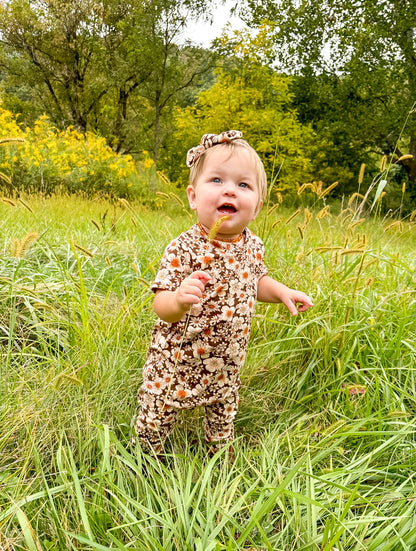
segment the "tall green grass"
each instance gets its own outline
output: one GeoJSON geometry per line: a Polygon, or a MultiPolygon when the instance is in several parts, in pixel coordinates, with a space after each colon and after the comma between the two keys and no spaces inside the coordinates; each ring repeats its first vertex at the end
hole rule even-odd
{"type": "Polygon", "coordinates": [[[197,410],[182,416],[162,462],[129,445],[141,372],[154,319],[149,288],[166,243],[192,222],[178,200],[157,213],[134,204],[55,196],[48,199],[33,196],[0,205],[0,352],[0,550],[128,549],[217,551],[224,550],[416,550],[415,473],[416,352],[415,223],[408,220],[354,219],[354,211],[265,209],[252,228],[264,238],[269,273],[289,285],[305,290],[314,298],[314,308],[293,319],[280,305],[257,305],[247,362],[242,373],[241,405],[236,422],[236,460],[230,463],[226,449],[209,459],[201,437],[202,413],[197,410]],[[29,232],[34,240],[24,247],[29,232]]]}

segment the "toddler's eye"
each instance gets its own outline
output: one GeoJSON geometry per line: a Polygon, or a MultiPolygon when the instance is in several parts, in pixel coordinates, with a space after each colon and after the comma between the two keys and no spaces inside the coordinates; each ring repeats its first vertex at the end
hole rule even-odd
{"type": "Polygon", "coordinates": [[[222,180],[218,177],[215,177],[211,180],[215,183],[220,183],[221,181],[222,180]]]}
{"type": "Polygon", "coordinates": [[[242,181],[239,185],[239,187],[248,188],[250,187],[247,183],[243,182],[242,181]]]}

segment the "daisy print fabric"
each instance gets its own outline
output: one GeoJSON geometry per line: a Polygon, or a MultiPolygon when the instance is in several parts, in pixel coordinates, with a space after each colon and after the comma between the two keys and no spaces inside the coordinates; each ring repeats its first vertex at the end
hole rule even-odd
{"type": "Polygon", "coordinates": [[[143,383],[138,394],[148,393],[163,397],[164,403],[177,408],[188,408],[208,405],[218,401],[223,401],[240,387],[239,371],[245,359],[256,298],[258,280],[268,272],[264,264],[264,246],[260,239],[246,228],[240,242],[209,241],[207,235],[197,224],[169,244],[165,250],[157,276],[151,290],[175,290],[184,279],[196,270],[205,270],[212,278],[207,284],[202,298],[183,319],[175,323],[169,323],[159,319],[155,325],[143,372],[143,383]]]}

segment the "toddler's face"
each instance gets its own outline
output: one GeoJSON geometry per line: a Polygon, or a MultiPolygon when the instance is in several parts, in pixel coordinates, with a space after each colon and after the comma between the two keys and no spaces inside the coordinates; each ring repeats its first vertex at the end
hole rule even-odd
{"type": "Polygon", "coordinates": [[[197,179],[194,186],[188,186],[187,191],[190,208],[197,212],[198,220],[208,234],[214,224],[220,217],[228,215],[229,219],[222,223],[216,237],[220,239],[231,239],[238,236],[246,227],[250,221],[255,219],[262,205],[259,195],[256,166],[249,152],[243,148],[235,149],[232,154],[226,147],[214,147],[207,154],[202,170],[197,179]]]}

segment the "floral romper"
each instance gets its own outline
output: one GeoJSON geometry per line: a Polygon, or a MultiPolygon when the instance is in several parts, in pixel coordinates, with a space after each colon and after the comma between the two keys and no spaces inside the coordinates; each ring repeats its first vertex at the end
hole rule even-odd
{"type": "Polygon", "coordinates": [[[233,439],[234,433],[233,421],[237,411],[240,380],[239,373],[245,359],[257,293],[257,284],[260,278],[268,273],[263,263],[264,247],[260,239],[246,228],[242,238],[236,243],[215,240],[210,242],[204,230],[196,224],[170,243],[165,250],[152,290],[176,290],[183,279],[198,270],[206,271],[211,278],[206,285],[202,298],[181,321],[169,323],[160,319],[156,322],[143,371],[143,383],[138,392],[138,399],[140,408],[135,429],[140,440],[157,451],[161,449],[165,440],[172,431],[178,410],[203,406],[205,410],[204,430],[206,441],[222,445],[233,439]]]}

